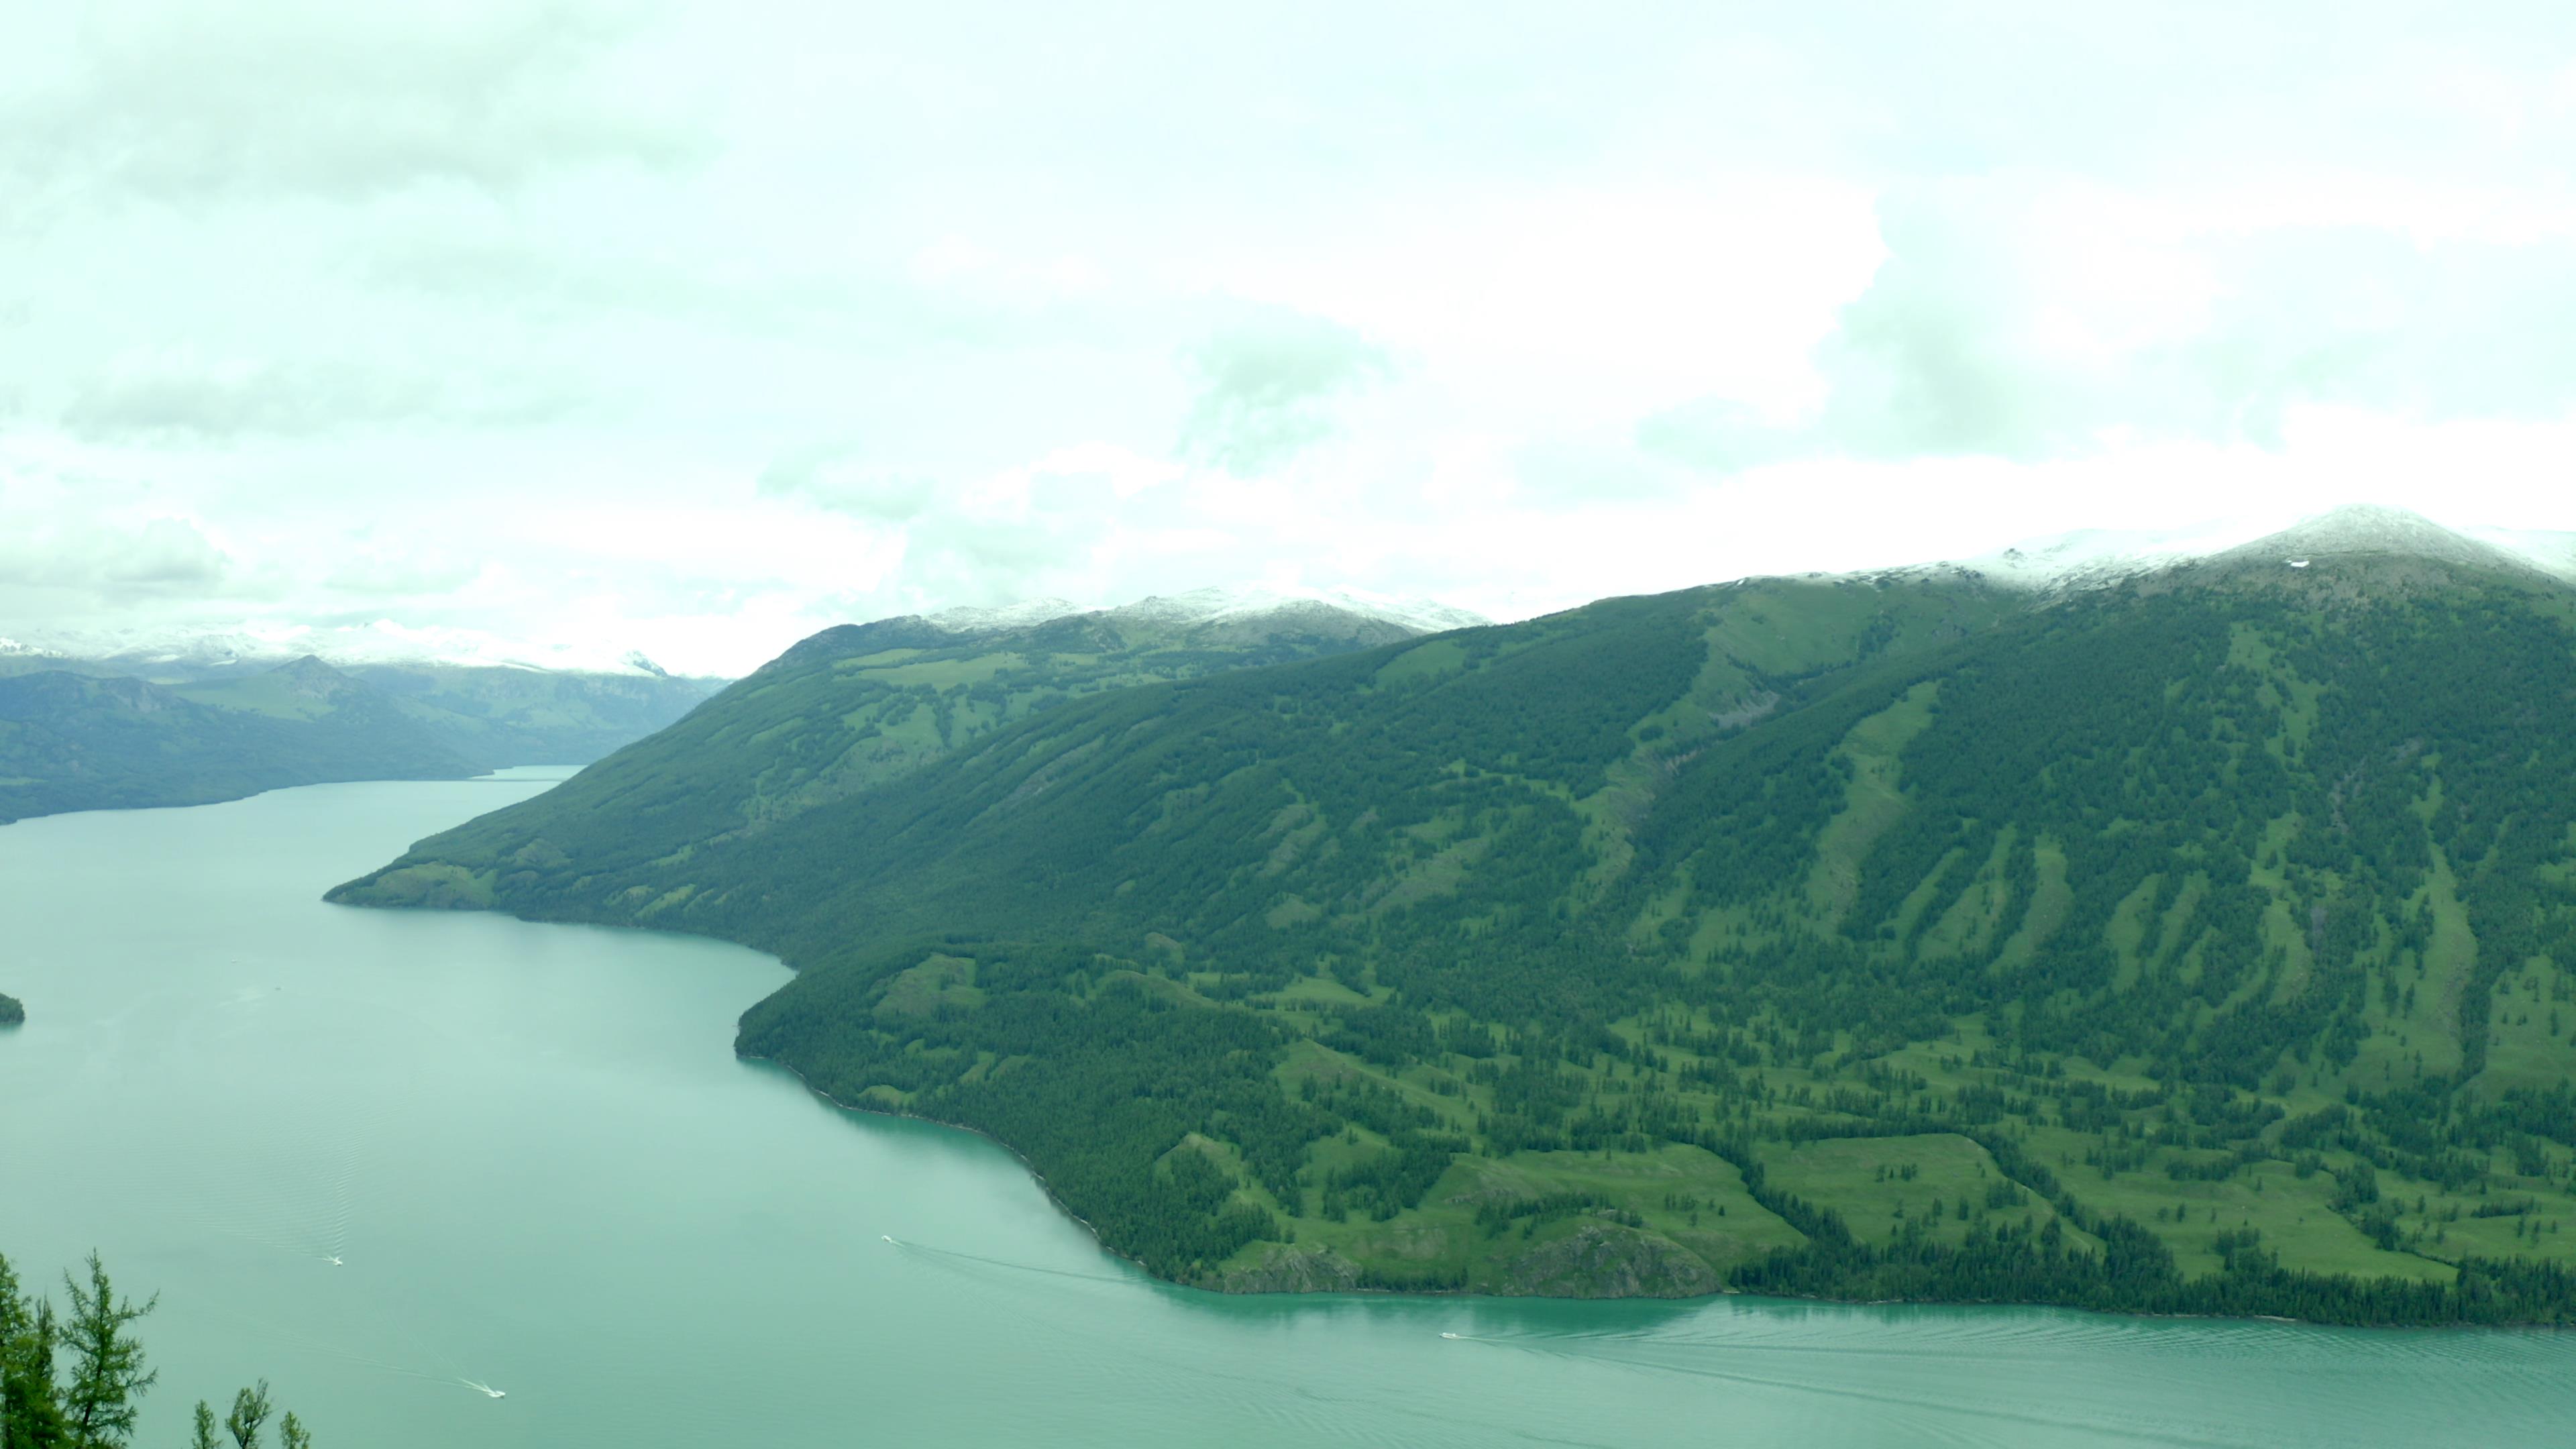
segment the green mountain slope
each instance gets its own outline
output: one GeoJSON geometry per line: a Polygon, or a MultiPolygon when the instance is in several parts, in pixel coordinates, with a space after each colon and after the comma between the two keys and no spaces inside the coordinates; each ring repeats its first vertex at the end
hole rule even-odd
{"type": "Polygon", "coordinates": [[[834,628],[814,635],[666,731],[621,750],[555,790],[422,844],[428,864],[390,879],[383,891],[409,890],[417,904],[489,905],[497,879],[536,868],[598,882],[647,875],[660,861],[774,827],[802,813],[909,776],[993,731],[1059,705],[1136,685],[1337,654],[1411,635],[1408,629],[1346,611],[1304,606],[1217,624],[1161,621],[1126,610],[1070,616],[1027,628],[959,632],[913,616],[834,628]]]}
{"type": "MultiPolygon", "coordinates": [[[[2554,1320],[2575,1316],[2576,924],[2576,592],[2472,545],[2290,536],[2110,590],[2037,601],[1940,574],[1690,590],[1329,659],[1122,690],[1037,713],[931,765],[762,828],[587,863],[501,814],[430,842],[335,898],[410,903],[464,878],[521,915],[700,930],[778,951],[801,975],[743,1017],[739,1050],[785,1063],[836,1100],[975,1126],[1013,1145],[1107,1244],[1172,1279],[1234,1289],[1386,1287],[1591,1295],[1761,1291],[2394,1321],[2554,1320]]],[[[580,828],[603,840],[697,808],[676,757],[650,799],[587,801],[580,828]]]]}

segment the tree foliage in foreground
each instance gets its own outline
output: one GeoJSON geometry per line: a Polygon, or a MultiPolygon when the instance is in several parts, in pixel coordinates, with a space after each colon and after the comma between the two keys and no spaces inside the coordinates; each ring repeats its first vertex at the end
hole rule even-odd
{"type": "MultiPolygon", "coordinates": [[[[118,1295],[98,1255],[93,1252],[80,1276],[64,1275],[66,1308],[25,1291],[5,1256],[0,1256],[0,1449],[120,1449],[132,1443],[143,1397],[158,1379],[131,1327],[154,1310],[158,1297],[138,1303],[118,1295]]],[[[242,1390],[221,1426],[233,1449],[258,1449],[273,1408],[264,1382],[242,1390]]],[[[194,1408],[193,1449],[216,1449],[218,1424],[209,1405],[201,1401],[194,1408]]],[[[279,1421],[279,1449],[310,1449],[311,1436],[291,1411],[279,1421]]]]}

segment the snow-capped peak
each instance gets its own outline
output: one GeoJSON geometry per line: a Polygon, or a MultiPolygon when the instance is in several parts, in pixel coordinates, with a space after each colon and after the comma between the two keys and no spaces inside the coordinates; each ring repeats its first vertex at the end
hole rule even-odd
{"type": "Polygon", "coordinates": [[[2321,557],[2389,555],[2439,559],[2464,564],[2513,567],[2525,562],[2493,544],[2475,540],[2406,509],[2354,504],[2317,515],[2228,551],[2226,557],[2258,562],[2275,559],[2288,564],[2321,557]]]}
{"type": "Polygon", "coordinates": [[[2408,510],[2374,505],[2348,505],[2293,521],[2278,516],[2218,518],[2175,529],[2154,531],[2082,530],[2028,540],[1985,555],[1921,566],[1925,570],[1964,570],[2005,586],[2045,592],[2099,587],[2200,559],[2225,558],[2238,562],[2275,561],[2286,567],[2307,567],[2320,557],[2403,554],[2477,564],[2527,567],[2576,583],[2576,534],[2488,528],[2452,529],[2408,510]]]}
{"type": "Polygon", "coordinates": [[[60,657],[57,651],[26,644],[12,638],[0,637],[0,656],[25,657],[60,657]]]}
{"type": "Polygon", "coordinates": [[[1963,569],[2005,586],[2040,591],[2097,587],[2226,551],[2269,533],[2278,523],[2274,520],[2218,519],[2167,530],[2122,530],[2084,529],[2026,540],[1987,554],[1935,565],[1963,569]]]}
{"type": "Polygon", "coordinates": [[[1026,628],[1092,610],[1059,598],[1047,597],[993,607],[955,606],[922,616],[926,622],[953,633],[974,633],[1026,628]]]}
{"type": "Polygon", "coordinates": [[[1297,587],[1256,586],[1243,588],[1208,587],[1172,596],[1152,596],[1106,612],[1113,618],[1176,625],[1222,622],[1310,606],[1320,606],[1390,623],[1422,634],[1489,624],[1489,618],[1435,601],[1346,589],[1334,590],[1297,587]]]}
{"type": "Polygon", "coordinates": [[[1114,607],[1082,606],[1052,596],[998,607],[952,607],[921,616],[926,622],[953,633],[973,633],[1025,628],[1076,615],[1093,614],[1116,623],[1180,627],[1231,622],[1302,609],[1325,608],[1380,621],[1417,634],[1486,625],[1492,621],[1470,611],[1434,601],[1360,591],[1267,586],[1233,588],[1212,586],[1174,595],[1155,595],[1114,607]]]}

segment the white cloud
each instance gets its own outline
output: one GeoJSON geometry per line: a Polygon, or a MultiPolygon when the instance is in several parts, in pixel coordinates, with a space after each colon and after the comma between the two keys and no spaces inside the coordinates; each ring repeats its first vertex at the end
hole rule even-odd
{"type": "Polygon", "coordinates": [[[1393,370],[1385,351],[1352,329],[1325,318],[1274,309],[1234,323],[1195,344],[1184,356],[1196,393],[1181,426],[1181,449],[1193,457],[1239,473],[1265,474],[1332,434],[1336,427],[1332,407],[1343,395],[1367,389],[1393,370]]]}
{"type": "Polygon", "coordinates": [[[2367,495],[2474,522],[2576,526],[2562,471],[2576,387],[2576,206],[2562,184],[2576,129],[2568,24],[2555,7],[2485,7],[2432,22],[2400,5],[1892,8],[1882,5],[1302,8],[1295,15],[1171,3],[1108,16],[1035,7],[817,7],[786,0],[406,0],[389,5],[112,0],[0,13],[0,634],[112,624],[394,622],[648,652],[677,668],[733,670],[838,619],[1039,594],[1107,600],[1241,579],[1433,594],[1503,615],[1758,569],[1882,564],[2088,524],[2136,526],[2367,495]]]}
{"type": "Polygon", "coordinates": [[[135,595],[176,591],[205,592],[215,590],[224,580],[233,563],[192,520],[156,516],[125,524],[82,521],[39,525],[12,531],[0,548],[0,589],[35,587],[73,591],[119,602],[135,595]]]}
{"type": "Polygon", "coordinates": [[[508,188],[529,184],[556,168],[601,162],[666,165],[690,158],[695,142],[647,89],[617,86],[604,63],[644,16],[634,9],[566,0],[394,0],[354,7],[315,0],[268,0],[254,7],[189,0],[104,0],[78,7],[27,8],[2,32],[19,49],[21,70],[0,96],[0,172],[23,194],[110,187],[178,203],[224,193],[275,192],[362,196],[438,180],[508,188]]]}

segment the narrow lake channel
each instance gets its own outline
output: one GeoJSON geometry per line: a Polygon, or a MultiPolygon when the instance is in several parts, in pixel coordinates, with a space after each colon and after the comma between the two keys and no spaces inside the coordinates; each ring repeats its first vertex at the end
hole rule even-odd
{"type": "Polygon", "coordinates": [[[161,1370],[137,1444],[182,1444],[189,1405],[264,1375],[330,1449],[753,1445],[1801,1445],[2444,1445],[2560,1442],[2576,1422],[2576,1335],[2549,1332],[2351,1331],[2271,1323],[2137,1320],[2040,1310],[1831,1307],[1730,1297],[1676,1304],[1384,1298],[1229,1298],[1163,1287],[1097,1250],[1001,1149],[962,1133],[838,1112],[729,1050],[736,1015],[787,977],[774,960],[718,942],[460,916],[325,907],[319,894],[434,831],[542,790],[563,772],[521,771],[491,781],[317,786],[206,808],[69,815],[0,827],[0,987],[26,1002],[28,1025],[0,1033],[0,1251],[41,1280],[97,1247],[127,1292],[162,1295],[144,1337],[161,1370]]]}

